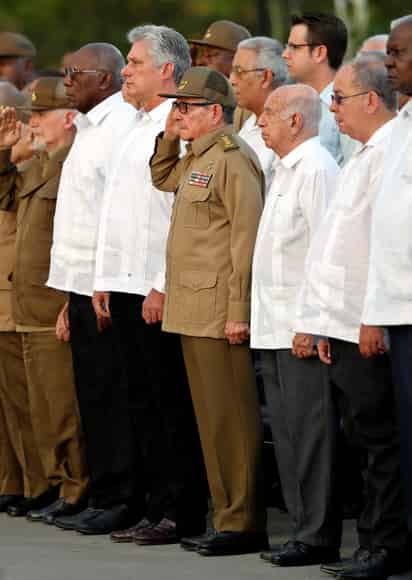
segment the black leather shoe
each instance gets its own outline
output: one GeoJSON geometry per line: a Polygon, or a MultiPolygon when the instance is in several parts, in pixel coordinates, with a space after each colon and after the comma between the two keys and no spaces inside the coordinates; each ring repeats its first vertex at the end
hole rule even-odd
{"type": "Polygon", "coordinates": [[[56,499],[56,495],[58,498],[58,494],[57,490],[48,490],[39,496],[35,498],[24,498],[18,502],[14,504],[9,505],[6,511],[9,516],[16,517],[23,517],[27,515],[31,510],[35,510],[40,509],[47,506],[56,499]]]}
{"type": "Polygon", "coordinates": [[[11,505],[18,503],[23,499],[23,496],[11,495],[0,495],[0,512],[6,512],[7,508],[11,505]]]}
{"type": "Polygon", "coordinates": [[[339,575],[340,572],[346,571],[348,572],[353,569],[356,569],[361,561],[369,559],[372,553],[366,548],[360,547],[354,552],[353,556],[349,558],[345,558],[336,562],[329,563],[325,563],[320,566],[321,571],[333,575],[339,575]]]}
{"type": "Polygon", "coordinates": [[[268,549],[269,545],[266,533],[246,532],[223,531],[221,532],[215,532],[207,537],[198,546],[197,553],[206,556],[233,555],[257,552],[268,549]]]}
{"type": "Polygon", "coordinates": [[[272,563],[272,559],[273,555],[283,550],[284,546],[283,544],[273,544],[275,545],[271,545],[269,550],[261,552],[260,554],[260,558],[266,562],[272,563]]]}
{"type": "Polygon", "coordinates": [[[406,570],[411,563],[407,561],[406,554],[390,552],[384,548],[378,548],[370,551],[361,558],[353,562],[353,565],[342,570],[337,573],[339,578],[366,579],[374,579],[385,580],[391,575],[400,573],[406,570]]]}
{"type": "Polygon", "coordinates": [[[95,509],[90,507],[89,507],[74,515],[68,515],[56,516],[53,523],[57,527],[64,530],[76,530],[81,527],[91,518],[95,518],[95,509]]]}
{"type": "Polygon", "coordinates": [[[128,508],[125,504],[121,504],[108,509],[102,509],[88,508],[89,512],[89,516],[85,522],[77,527],[75,530],[83,534],[92,535],[98,535],[109,534],[114,531],[123,529],[131,525],[132,521],[130,512],[128,508]]]}
{"type": "Polygon", "coordinates": [[[32,510],[28,513],[26,517],[31,521],[36,522],[44,522],[49,524],[53,524],[56,517],[61,516],[68,515],[72,515],[81,511],[82,507],[79,503],[75,504],[72,504],[65,501],[64,498],[59,498],[54,502],[47,506],[41,509],[36,510],[32,510]]]}
{"type": "Polygon", "coordinates": [[[286,543],[281,551],[272,554],[271,562],[275,565],[282,566],[304,566],[339,561],[339,548],[316,546],[309,545],[298,541],[290,541],[286,543]]]}

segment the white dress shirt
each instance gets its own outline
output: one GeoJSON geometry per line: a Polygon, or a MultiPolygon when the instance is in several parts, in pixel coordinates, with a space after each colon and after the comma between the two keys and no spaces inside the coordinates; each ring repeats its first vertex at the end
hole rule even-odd
{"type": "Polygon", "coordinates": [[[359,342],[359,332],[368,276],[370,227],[373,204],[382,182],[384,158],[393,124],[390,120],[377,130],[361,150],[355,153],[342,170],[338,178],[336,190],[325,214],[311,243],[306,261],[305,274],[298,299],[297,310],[296,331],[335,338],[355,343],[359,342]]]}
{"type": "Polygon", "coordinates": [[[343,166],[351,156],[360,146],[359,142],[340,132],[333,113],[330,111],[331,99],[331,95],[333,92],[333,82],[324,88],[320,94],[321,104],[321,118],[319,128],[319,135],[321,144],[330,152],[340,166],[343,166]]]}
{"type": "Polygon", "coordinates": [[[261,134],[261,130],[257,123],[256,115],[252,114],[245,122],[239,132],[239,136],[244,139],[249,146],[254,150],[260,162],[265,178],[265,188],[266,194],[269,190],[273,178],[273,164],[277,157],[273,150],[267,148],[261,134]]]}
{"type": "Polygon", "coordinates": [[[54,226],[49,277],[47,285],[54,288],[83,295],[92,295],[94,282],[95,260],[100,213],[109,162],[114,152],[124,140],[136,115],[136,110],[130,105],[124,102],[121,93],[116,93],[100,103],[85,115],[78,114],[75,119],[77,133],[69,154],[64,163],[58,192],[54,226]]]}
{"type": "Polygon", "coordinates": [[[412,101],[408,102],[399,113],[395,121],[388,152],[385,158],[383,183],[377,197],[373,213],[371,237],[371,253],[367,292],[362,320],[365,324],[386,326],[395,325],[412,325],[412,101]]]}
{"type": "Polygon", "coordinates": [[[252,282],[251,335],[252,348],[270,349],[291,348],[296,315],[296,299],[304,270],[304,263],[311,238],[319,220],[325,210],[327,198],[334,190],[338,166],[328,151],[320,145],[319,139],[315,137],[306,141],[286,156],[276,162],[274,178],[266,200],[258,231],[253,261],[252,282]]]}
{"type": "Polygon", "coordinates": [[[147,295],[152,288],[164,293],[165,275],[166,244],[169,227],[174,194],[162,192],[155,188],[152,183],[149,161],[153,154],[157,135],[164,130],[166,119],[171,108],[171,101],[167,100],[149,112],[141,111],[134,124],[133,128],[114,159],[104,195],[96,261],[96,276],[94,288],[101,291],[116,291],[142,295],[147,295]]]}

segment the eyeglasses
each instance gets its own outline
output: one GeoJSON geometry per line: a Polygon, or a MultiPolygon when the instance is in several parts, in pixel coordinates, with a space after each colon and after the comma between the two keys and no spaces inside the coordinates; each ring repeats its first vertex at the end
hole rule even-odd
{"type": "Polygon", "coordinates": [[[320,46],[320,44],[316,43],[288,43],[284,45],[285,50],[289,50],[290,52],[294,52],[299,49],[303,47],[313,47],[320,46]]]}
{"type": "Polygon", "coordinates": [[[203,107],[211,105],[213,103],[207,102],[199,102],[191,103],[183,101],[175,101],[172,103],[172,107],[175,111],[176,109],[178,110],[180,114],[186,114],[190,111],[190,107],[203,107]]]}
{"type": "Polygon", "coordinates": [[[97,74],[103,72],[107,72],[103,69],[82,69],[78,67],[67,67],[62,70],[64,71],[63,72],[65,77],[67,76],[70,80],[74,80],[73,79],[76,74],[97,74]]]}
{"type": "Polygon", "coordinates": [[[354,97],[368,94],[371,91],[363,91],[365,92],[354,93],[356,94],[346,95],[346,96],[334,93],[331,94],[331,101],[335,103],[339,106],[340,105],[341,105],[344,100],[354,97]]]}
{"type": "Polygon", "coordinates": [[[235,75],[240,77],[247,73],[254,72],[261,72],[265,70],[265,68],[259,68],[245,69],[243,68],[239,65],[233,65],[231,69],[231,74],[235,75]]]}

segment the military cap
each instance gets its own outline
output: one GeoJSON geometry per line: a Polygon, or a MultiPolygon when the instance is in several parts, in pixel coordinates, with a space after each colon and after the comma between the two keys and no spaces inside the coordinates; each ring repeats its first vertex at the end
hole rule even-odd
{"type": "Polygon", "coordinates": [[[70,102],[67,96],[62,77],[40,77],[31,83],[31,89],[29,93],[29,102],[27,106],[22,108],[33,111],[41,111],[50,110],[71,108],[70,102]]]}
{"type": "Polygon", "coordinates": [[[189,42],[193,44],[209,46],[224,49],[230,51],[235,52],[239,43],[241,41],[251,37],[250,32],[244,27],[234,22],[227,20],[220,20],[211,24],[207,30],[203,38],[198,40],[194,39],[189,39],[189,42]]]}
{"type": "Polygon", "coordinates": [[[7,32],[0,32],[0,57],[32,57],[36,56],[36,50],[32,42],[25,36],[19,33],[7,32]]]}
{"type": "Polygon", "coordinates": [[[17,114],[17,119],[24,122],[28,121],[29,116],[26,110],[25,110],[28,105],[30,100],[28,95],[20,91],[11,83],[7,81],[0,81],[0,112],[6,107],[12,107],[18,109],[17,114]]]}
{"type": "Polygon", "coordinates": [[[160,93],[159,96],[170,98],[186,98],[201,99],[211,103],[216,103],[226,107],[236,107],[236,100],[231,85],[226,77],[218,71],[201,66],[191,68],[184,74],[180,83],[175,93],[171,94],[160,93]]]}

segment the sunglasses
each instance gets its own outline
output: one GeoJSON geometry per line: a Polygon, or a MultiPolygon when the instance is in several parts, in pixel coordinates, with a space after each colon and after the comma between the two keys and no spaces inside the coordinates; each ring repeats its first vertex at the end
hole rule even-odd
{"type": "Polygon", "coordinates": [[[78,67],[67,67],[62,70],[64,71],[63,72],[64,76],[69,78],[69,80],[73,80],[76,75],[79,74],[98,74],[102,72],[108,72],[103,69],[82,69],[78,67]]]}
{"type": "Polygon", "coordinates": [[[211,105],[213,103],[208,102],[190,103],[183,101],[176,102],[175,100],[172,104],[172,107],[175,111],[176,109],[178,110],[180,114],[186,114],[190,111],[190,107],[203,107],[211,105]]]}

